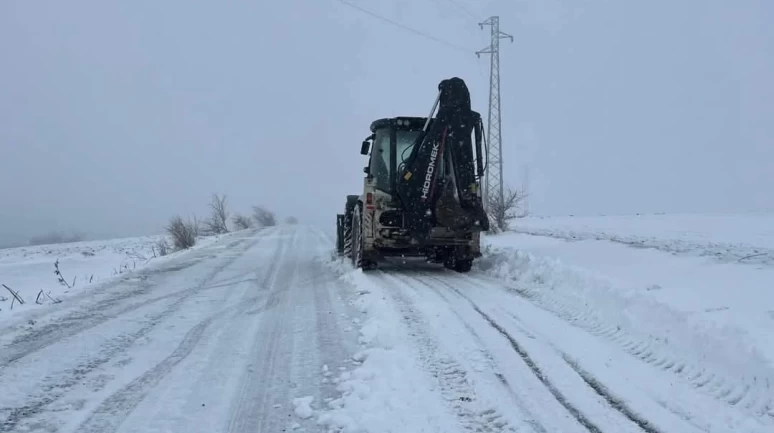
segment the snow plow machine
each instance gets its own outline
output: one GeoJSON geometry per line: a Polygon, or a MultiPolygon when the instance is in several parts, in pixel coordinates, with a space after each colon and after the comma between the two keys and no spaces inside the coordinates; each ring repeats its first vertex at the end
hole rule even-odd
{"type": "Polygon", "coordinates": [[[371,135],[362,142],[361,154],[369,156],[362,194],[347,196],[344,213],[337,215],[337,253],[350,259],[355,267],[370,270],[389,257],[425,257],[429,262],[442,264],[447,268],[460,272],[469,272],[474,259],[481,256],[480,233],[489,230],[489,220],[484,209],[480,185],[485,171],[482,147],[485,143],[481,115],[471,109],[469,90],[464,81],[456,77],[439,82],[438,95],[428,117],[401,117],[377,119],[370,126],[371,135]]]}

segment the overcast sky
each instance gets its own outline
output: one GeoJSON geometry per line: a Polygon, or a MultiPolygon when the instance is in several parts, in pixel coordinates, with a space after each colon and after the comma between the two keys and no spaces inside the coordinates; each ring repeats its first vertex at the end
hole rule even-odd
{"type": "Polygon", "coordinates": [[[532,212],[540,214],[666,212],[722,212],[774,209],[774,26],[774,3],[768,0],[593,1],[563,0],[349,0],[357,5],[446,42],[454,48],[390,25],[334,0],[234,1],[212,0],[52,1],[1,0],[0,4],[0,240],[23,239],[49,229],[78,230],[101,236],[157,233],[171,215],[205,214],[210,193],[227,193],[234,211],[248,211],[253,204],[266,204],[282,216],[293,215],[308,223],[333,226],[346,196],[361,189],[364,160],[358,149],[372,119],[397,115],[426,115],[441,79],[457,75],[469,82],[475,110],[487,114],[489,61],[472,53],[488,45],[488,27],[481,31],[475,23],[497,13],[503,31],[513,34],[515,42],[502,41],[501,67],[504,156],[507,183],[517,186],[529,169],[532,212]]]}

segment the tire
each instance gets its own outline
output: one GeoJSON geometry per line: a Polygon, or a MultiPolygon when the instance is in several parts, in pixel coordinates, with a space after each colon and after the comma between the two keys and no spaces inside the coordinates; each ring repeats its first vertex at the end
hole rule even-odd
{"type": "Polygon", "coordinates": [[[454,256],[453,253],[449,253],[443,260],[443,264],[446,269],[454,270],[455,268],[456,261],[454,256]]]}
{"type": "Polygon", "coordinates": [[[456,260],[453,267],[454,271],[461,273],[465,273],[469,272],[472,268],[473,259],[463,259],[461,260],[456,260]]]}
{"type": "Polygon", "coordinates": [[[338,214],[337,217],[337,223],[336,246],[336,251],[338,255],[342,255],[344,248],[344,215],[338,214]]]}
{"type": "Polygon", "coordinates": [[[446,257],[443,264],[445,268],[458,272],[463,273],[469,272],[472,268],[473,258],[467,258],[461,259],[451,250],[446,257]]]}
{"type": "Polygon", "coordinates": [[[351,251],[352,249],[351,257],[352,263],[355,268],[361,268],[362,266],[363,243],[361,226],[362,222],[361,214],[359,205],[357,205],[354,210],[352,218],[351,229],[351,251]]]}
{"type": "Polygon", "coordinates": [[[361,206],[359,203],[354,210],[352,226],[352,263],[355,268],[360,268],[366,271],[371,270],[376,268],[376,262],[364,258],[364,245],[362,223],[362,211],[361,206]]]}
{"type": "Polygon", "coordinates": [[[343,231],[343,256],[352,259],[353,249],[352,237],[353,233],[352,228],[354,211],[358,204],[359,195],[347,195],[344,214],[343,231]]]}
{"type": "Polygon", "coordinates": [[[343,235],[343,255],[348,258],[352,258],[352,254],[353,250],[352,245],[352,213],[347,213],[344,220],[343,235]]]}

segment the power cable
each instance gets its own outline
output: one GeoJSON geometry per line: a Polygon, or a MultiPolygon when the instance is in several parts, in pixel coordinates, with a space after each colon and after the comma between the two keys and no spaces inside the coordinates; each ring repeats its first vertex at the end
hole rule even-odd
{"type": "Polygon", "coordinates": [[[456,0],[444,0],[447,2],[451,4],[474,20],[478,23],[478,19],[476,15],[471,10],[464,6],[456,0]]]}
{"type": "Polygon", "coordinates": [[[341,3],[355,9],[372,17],[417,35],[441,44],[453,49],[464,52],[468,54],[475,52],[460,46],[440,39],[428,34],[412,28],[390,19],[365,9],[346,0],[337,0],[341,3]]]}

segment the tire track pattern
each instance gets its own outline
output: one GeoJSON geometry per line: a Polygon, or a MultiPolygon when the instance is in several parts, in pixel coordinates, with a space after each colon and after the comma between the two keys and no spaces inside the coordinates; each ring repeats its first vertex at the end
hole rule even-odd
{"type": "Polygon", "coordinates": [[[269,291],[264,308],[266,313],[258,326],[250,352],[251,363],[247,365],[241,380],[241,386],[234,395],[235,403],[228,421],[224,427],[225,431],[235,433],[267,431],[280,431],[279,420],[270,416],[277,411],[272,412],[272,403],[280,401],[284,403],[288,401],[288,380],[290,365],[283,357],[289,343],[287,337],[289,317],[282,308],[287,301],[287,287],[295,273],[287,271],[298,264],[284,261],[288,248],[287,244],[293,240],[282,239],[268,271],[262,283],[263,287],[269,291]]]}
{"type": "MultiPolygon", "coordinates": [[[[529,354],[507,330],[482,310],[478,306],[474,301],[448,282],[431,275],[425,276],[442,284],[468,302],[475,311],[498,332],[509,341],[510,345],[518,354],[533,373],[546,387],[562,406],[582,425],[588,430],[593,433],[601,432],[601,429],[592,422],[578,409],[572,405],[556,386],[552,383],[529,354]]],[[[571,360],[566,354],[562,353],[562,358],[581,378],[590,388],[607,402],[610,407],[624,416],[646,433],[663,433],[649,421],[643,418],[617,397],[589,373],[579,367],[577,363],[571,360]]],[[[534,338],[530,333],[526,333],[530,338],[534,338]]]]}
{"type": "Polygon", "coordinates": [[[582,412],[569,402],[557,387],[553,384],[529,355],[509,333],[489,316],[474,305],[475,311],[479,314],[496,330],[508,340],[511,346],[518,354],[533,373],[543,384],[559,403],[575,418],[577,422],[583,426],[591,433],[602,433],[602,430],[586,417],[582,412]]]}
{"type": "MultiPolygon", "coordinates": [[[[473,409],[476,405],[475,392],[470,384],[465,369],[454,359],[445,355],[435,340],[425,332],[429,327],[423,320],[420,314],[411,306],[411,302],[399,291],[403,290],[397,287],[390,291],[397,305],[412,336],[419,340],[416,346],[424,366],[438,381],[443,398],[449,403],[456,414],[461,426],[466,430],[471,432],[494,433],[514,432],[518,431],[504,419],[502,415],[492,408],[479,411],[473,409]]],[[[383,278],[387,275],[381,274],[383,278]]]]}
{"type": "Polygon", "coordinates": [[[142,400],[152,388],[156,386],[172,369],[189,355],[200,340],[206,329],[212,322],[215,316],[211,316],[198,324],[188,331],[183,340],[173,352],[161,362],[119,391],[113,394],[101,403],[84,423],[80,425],[76,431],[86,433],[103,433],[116,431],[124,420],[142,400]]]}
{"type": "Polygon", "coordinates": [[[624,402],[612,393],[600,382],[592,375],[580,367],[577,362],[571,359],[568,355],[563,353],[562,358],[583,380],[590,387],[612,407],[622,414],[631,421],[637,425],[644,431],[648,433],[662,433],[652,423],[642,417],[633,410],[624,402]]]}
{"type": "MultiPolygon", "coordinates": [[[[215,321],[222,321],[227,322],[228,318],[245,314],[256,314],[264,309],[258,305],[263,298],[255,296],[247,298],[247,302],[236,304],[210,316],[199,323],[188,332],[173,353],[129,384],[103,401],[92,414],[76,431],[87,433],[105,433],[117,431],[123,422],[148,394],[166,376],[182,361],[190,354],[201,340],[206,330],[215,321]],[[234,314],[227,314],[233,310],[234,314]]],[[[276,271],[277,260],[271,262],[261,285],[262,288],[268,288],[268,281],[276,271]]],[[[282,247],[280,243],[273,257],[281,257],[282,247]]],[[[251,244],[250,248],[258,242],[251,244]]]]}
{"type": "MultiPolygon", "coordinates": [[[[148,293],[154,286],[151,276],[179,270],[192,266],[204,259],[200,257],[180,263],[173,263],[159,269],[137,271],[137,275],[131,276],[90,292],[90,295],[101,294],[119,285],[133,284],[130,287],[110,294],[109,298],[98,301],[63,317],[52,323],[39,327],[19,336],[10,343],[8,347],[3,348],[3,355],[0,359],[0,369],[10,365],[34,353],[54,344],[100,325],[114,318],[128,313],[151,304],[184,294],[192,289],[186,289],[170,294],[136,302],[116,310],[110,310],[130,299],[136,299],[148,293]]],[[[219,272],[231,263],[237,257],[233,257],[224,263],[207,276],[198,286],[204,286],[219,272]]],[[[249,240],[243,237],[230,243],[227,248],[232,249],[249,240]]],[[[248,242],[240,251],[246,250],[253,246],[255,242],[248,242]]]]}
{"type": "MultiPolygon", "coordinates": [[[[760,378],[754,377],[749,380],[733,380],[713,372],[702,366],[680,359],[666,347],[667,342],[656,339],[647,340],[634,336],[619,326],[603,322],[592,309],[562,301],[547,291],[534,288],[524,288],[508,286],[498,282],[502,286],[540,307],[595,336],[600,337],[621,347],[624,351],[650,365],[676,375],[704,394],[731,406],[743,408],[758,417],[767,416],[774,419],[774,397],[770,388],[774,379],[760,378]]],[[[476,280],[469,276],[461,277],[476,285],[476,280]]]]}
{"type": "MultiPolygon", "coordinates": [[[[154,315],[139,329],[131,333],[120,335],[110,340],[99,354],[93,356],[69,370],[55,380],[44,384],[38,394],[30,397],[24,405],[18,407],[10,408],[8,416],[0,425],[0,433],[13,432],[24,420],[32,418],[41,413],[49,406],[65,395],[72,388],[83,383],[91,372],[110,361],[152,330],[168,316],[181,308],[185,301],[205,289],[208,283],[238,258],[241,254],[234,254],[226,259],[215,268],[195,287],[186,291],[172,304],[160,313],[154,315]]],[[[98,316],[96,321],[92,315],[86,325],[77,327],[76,331],[66,336],[59,335],[60,339],[70,337],[78,333],[96,326],[113,317],[98,316]]],[[[245,251],[258,243],[262,238],[258,237],[242,247],[239,251],[245,251]]],[[[32,353],[54,343],[48,343],[28,352],[32,353]]],[[[229,247],[234,247],[246,240],[242,239],[232,243],[229,247]]]]}
{"type": "MultiPolygon", "coordinates": [[[[564,407],[578,423],[591,433],[603,433],[603,431],[583,414],[580,410],[570,403],[557,387],[553,384],[529,355],[513,337],[501,326],[485,313],[478,308],[475,304],[450,285],[439,279],[429,275],[422,275],[437,281],[446,286],[471,304],[474,310],[494,329],[509,341],[510,345],[536,377],[547,389],[562,407],[564,407]]],[[[419,278],[415,278],[416,281],[426,286],[431,287],[419,278]]]]}

